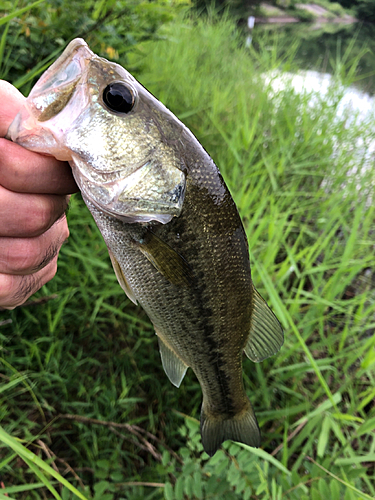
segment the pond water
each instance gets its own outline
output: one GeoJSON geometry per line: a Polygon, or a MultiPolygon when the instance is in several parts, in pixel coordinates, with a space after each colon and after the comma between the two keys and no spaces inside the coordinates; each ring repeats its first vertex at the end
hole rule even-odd
{"type": "MultiPolygon", "coordinates": [[[[355,24],[347,26],[330,25],[326,24],[315,30],[313,26],[309,28],[303,22],[297,25],[277,27],[281,42],[287,47],[287,40],[293,41],[297,36],[301,41],[295,60],[300,70],[294,73],[279,73],[275,72],[265,76],[266,81],[270,83],[274,96],[285,89],[292,88],[297,92],[307,94],[312,108],[316,99],[328,96],[329,90],[335,82],[332,74],[337,73],[337,68],[339,61],[345,72],[349,70],[355,60],[362,56],[357,68],[358,79],[350,87],[341,87],[341,98],[337,111],[337,118],[346,117],[346,126],[355,125],[362,126],[366,133],[367,140],[358,139],[356,146],[358,153],[358,158],[361,158],[361,171],[374,169],[375,145],[375,26],[355,24]]],[[[260,30],[270,29],[275,30],[275,26],[263,25],[254,28],[252,34],[254,43],[260,30]]]]}
{"type": "Polygon", "coordinates": [[[278,43],[285,46],[287,51],[291,42],[298,38],[300,42],[295,58],[296,63],[301,70],[314,70],[319,72],[331,74],[338,70],[338,61],[346,73],[355,61],[360,59],[357,68],[357,80],[354,85],[371,95],[375,95],[375,25],[367,23],[357,23],[346,25],[327,23],[317,25],[304,23],[297,23],[290,25],[256,25],[252,31],[253,41],[256,42],[257,36],[266,30],[278,33],[278,43]]]}
{"type": "MultiPolygon", "coordinates": [[[[327,73],[322,73],[311,70],[307,70],[296,73],[275,73],[269,74],[267,80],[271,83],[273,91],[278,92],[291,87],[298,93],[310,95],[311,103],[313,106],[314,96],[319,95],[320,98],[327,96],[331,88],[335,83],[331,74],[327,73]]],[[[375,121],[375,97],[366,92],[364,92],[354,86],[345,87],[339,86],[338,91],[343,94],[337,109],[337,117],[340,118],[345,114],[347,118],[347,124],[350,125],[355,123],[360,125],[361,123],[375,121]]]]}
{"type": "MultiPolygon", "coordinates": [[[[348,148],[354,148],[354,158],[358,160],[348,172],[348,175],[358,179],[357,189],[361,190],[361,183],[360,179],[366,172],[374,169],[375,149],[375,97],[354,87],[336,87],[337,91],[341,97],[337,109],[337,120],[345,118],[345,126],[357,125],[367,132],[361,137],[357,139],[355,144],[348,144],[348,148]]],[[[318,100],[325,99],[329,101],[330,97],[329,92],[334,82],[332,75],[309,70],[296,73],[274,72],[264,75],[265,82],[271,86],[270,97],[278,99],[284,90],[292,89],[296,92],[307,96],[309,106],[314,110],[314,103],[318,100]]],[[[371,184],[375,187],[375,175],[371,184]]],[[[372,204],[372,198],[367,201],[372,204]]]]}

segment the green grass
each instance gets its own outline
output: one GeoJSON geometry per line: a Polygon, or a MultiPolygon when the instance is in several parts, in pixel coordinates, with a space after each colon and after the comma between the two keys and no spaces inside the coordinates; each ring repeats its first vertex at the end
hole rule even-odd
{"type": "MultiPolygon", "coordinates": [[[[58,276],[40,291],[29,306],[0,314],[0,426],[0,476],[5,488],[0,488],[0,499],[75,498],[72,485],[87,499],[104,500],[123,499],[309,499],[356,500],[374,497],[375,437],[375,349],[374,234],[373,173],[347,177],[351,169],[364,161],[355,143],[360,136],[366,145],[371,139],[372,127],[357,128],[335,118],[341,88],[333,86],[328,100],[317,100],[312,110],[308,99],[288,89],[273,97],[262,75],[275,69],[293,71],[296,46],[286,42],[280,37],[258,39],[251,51],[240,47],[238,36],[229,22],[186,22],[171,24],[158,34],[162,40],[146,42],[127,54],[128,68],[159,98],[188,125],[219,166],[242,215],[249,242],[254,283],[272,307],[285,327],[285,343],[279,354],[258,365],[244,359],[245,386],[256,410],[262,434],[262,450],[229,443],[211,459],[203,453],[198,428],[201,394],[197,380],[189,370],[179,390],[170,384],[161,367],[156,338],[146,315],[126,298],[116,281],[102,238],[78,194],[73,197],[68,215],[71,237],[60,253],[58,276]],[[62,475],[72,486],[62,485],[62,475]]],[[[345,74],[341,64],[340,75],[354,77],[347,67],[345,74]]]]}

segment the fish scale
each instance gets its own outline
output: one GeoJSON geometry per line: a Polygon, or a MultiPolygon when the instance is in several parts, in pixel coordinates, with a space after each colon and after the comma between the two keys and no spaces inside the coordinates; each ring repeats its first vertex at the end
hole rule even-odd
{"type": "Polygon", "coordinates": [[[193,370],[202,388],[201,434],[203,447],[212,456],[225,440],[230,439],[254,446],[260,446],[260,433],[254,412],[245,391],[242,376],[243,352],[256,363],[277,352],[283,343],[283,333],[280,324],[252,283],[247,240],[241,220],[233,200],[217,167],[195,137],[174,115],[143,87],[123,67],[96,56],[80,38],[70,43],[60,58],[41,76],[9,129],[8,137],[29,149],[49,154],[69,162],[84,200],[105,240],[118,281],[130,299],[143,307],[153,324],[157,335],[163,368],[172,383],[179,388],[188,367],[193,370]]]}

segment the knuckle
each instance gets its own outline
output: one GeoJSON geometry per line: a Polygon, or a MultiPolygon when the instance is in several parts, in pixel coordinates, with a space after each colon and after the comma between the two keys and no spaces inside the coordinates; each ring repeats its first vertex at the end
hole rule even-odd
{"type": "Polygon", "coordinates": [[[67,239],[68,239],[70,233],[69,230],[66,217],[65,215],[60,219],[59,224],[59,228],[61,239],[61,243],[62,243],[67,239]]]}
{"type": "Polygon", "coordinates": [[[52,279],[53,279],[57,272],[57,256],[50,262],[49,266],[48,273],[47,272],[45,283],[46,283],[52,279]]]}
{"type": "Polygon", "coordinates": [[[57,257],[62,243],[58,242],[51,242],[51,244],[44,249],[44,253],[39,257],[38,264],[31,270],[35,272],[36,272],[41,270],[45,268],[50,265],[53,260],[58,258],[57,257]]]}
{"type": "Polygon", "coordinates": [[[29,236],[37,236],[42,234],[47,231],[54,221],[56,215],[54,211],[53,206],[49,200],[45,197],[39,197],[38,201],[31,207],[28,216],[24,222],[26,227],[25,226],[25,230],[29,236]]]}
{"type": "Polygon", "coordinates": [[[54,224],[51,228],[41,235],[29,238],[16,238],[10,243],[8,238],[8,244],[3,246],[2,250],[0,246],[0,256],[2,263],[2,268],[0,272],[10,273],[16,275],[25,275],[37,272],[46,267],[58,254],[64,241],[69,237],[69,230],[65,218],[61,222],[54,224]]]}
{"type": "Polygon", "coordinates": [[[65,225],[64,232],[63,237],[64,235],[64,240],[62,241],[64,241],[69,238],[70,233],[69,230],[67,223],[65,225]]]}
{"type": "Polygon", "coordinates": [[[0,274],[0,306],[7,309],[12,309],[22,304],[44,284],[36,272],[35,274],[32,274],[21,276],[0,274]]]}
{"type": "Polygon", "coordinates": [[[25,238],[20,240],[16,243],[9,249],[7,257],[8,266],[14,273],[19,274],[27,273],[38,265],[41,258],[41,251],[38,239],[29,239],[25,238]]]}
{"type": "Polygon", "coordinates": [[[54,213],[51,205],[43,200],[43,202],[39,204],[38,210],[37,213],[37,218],[39,226],[39,228],[43,233],[48,230],[52,223],[53,223],[54,213]]]}
{"type": "Polygon", "coordinates": [[[38,274],[40,275],[39,282],[39,288],[48,282],[53,279],[57,272],[57,261],[58,255],[54,256],[52,260],[47,264],[45,266],[38,274]]]}
{"type": "Polygon", "coordinates": [[[31,294],[27,294],[27,290],[23,289],[26,287],[21,286],[24,277],[4,274],[0,274],[0,306],[6,309],[13,309],[18,306],[24,303],[31,294]]]}
{"type": "Polygon", "coordinates": [[[14,279],[12,275],[4,274],[0,274],[0,304],[2,307],[6,307],[9,298],[13,293],[14,283],[14,279]]]}

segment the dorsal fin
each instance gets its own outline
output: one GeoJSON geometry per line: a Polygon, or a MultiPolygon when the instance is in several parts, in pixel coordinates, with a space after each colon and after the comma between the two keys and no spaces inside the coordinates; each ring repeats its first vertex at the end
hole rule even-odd
{"type": "Polygon", "coordinates": [[[282,327],[278,320],[267,304],[253,285],[253,304],[249,336],[244,351],[248,358],[255,362],[259,362],[277,353],[283,344],[284,339],[282,327]]]}

